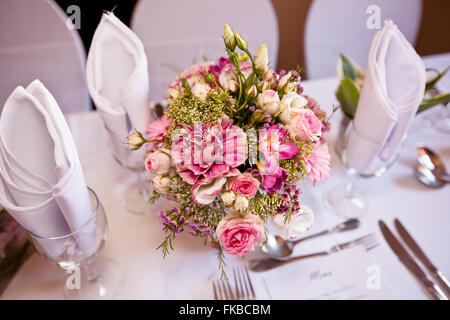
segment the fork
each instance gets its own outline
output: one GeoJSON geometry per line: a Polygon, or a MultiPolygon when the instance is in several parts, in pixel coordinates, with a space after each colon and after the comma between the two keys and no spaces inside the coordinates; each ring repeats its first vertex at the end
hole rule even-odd
{"type": "Polygon", "coordinates": [[[250,270],[257,272],[265,271],[293,262],[313,257],[329,255],[337,252],[343,250],[360,245],[364,246],[364,248],[368,251],[372,250],[379,245],[374,233],[370,233],[362,237],[349,242],[338,244],[333,246],[328,250],[305,255],[299,256],[286,260],[282,261],[269,258],[263,259],[258,259],[249,261],[249,266],[250,270]]]}
{"type": "Polygon", "coordinates": [[[236,291],[236,295],[238,300],[255,300],[256,298],[255,292],[249,275],[247,267],[244,265],[233,268],[233,273],[235,284],[236,291]]]}
{"type": "Polygon", "coordinates": [[[233,289],[231,288],[229,280],[219,280],[213,281],[213,285],[214,297],[215,300],[252,300],[256,299],[255,293],[246,265],[241,266],[233,268],[234,284],[235,291],[233,294],[233,289]]]}

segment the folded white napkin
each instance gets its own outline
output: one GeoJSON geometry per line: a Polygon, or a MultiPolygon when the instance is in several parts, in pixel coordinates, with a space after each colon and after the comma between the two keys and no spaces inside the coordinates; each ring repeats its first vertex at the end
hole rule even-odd
{"type": "MultiPolygon", "coordinates": [[[[35,80],[25,89],[20,86],[14,90],[4,105],[0,119],[0,174],[2,178],[0,185],[0,204],[26,229],[39,237],[60,237],[78,230],[89,222],[93,212],[93,207],[87,189],[75,145],[68,126],[57,103],[51,94],[40,81],[35,80]]],[[[75,237],[77,244],[84,254],[90,255],[96,252],[99,234],[81,233],[75,237]]],[[[63,241],[48,241],[42,240],[41,243],[51,255],[60,255],[68,244],[63,241]]]]}
{"type": "Polygon", "coordinates": [[[112,13],[104,13],[94,35],[87,61],[87,69],[86,73],[88,89],[97,107],[98,111],[114,142],[118,142],[113,145],[113,150],[119,157],[124,148],[123,141],[133,128],[143,133],[151,119],[149,103],[149,84],[147,62],[143,44],[135,34],[112,13]]]}
{"type": "Polygon", "coordinates": [[[376,33],[370,49],[364,83],[355,116],[350,128],[345,152],[348,165],[361,173],[370,174],[381,168],[393,160],[398,153],[409,126],[423,98],[426,80],[426,76],[424,64],[411,45],[391,20],[385,22],[383,29],[376,33]]]}

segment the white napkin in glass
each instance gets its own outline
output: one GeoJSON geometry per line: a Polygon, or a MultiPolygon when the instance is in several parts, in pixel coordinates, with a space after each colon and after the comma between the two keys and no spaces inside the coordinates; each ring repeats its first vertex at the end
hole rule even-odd
{"type": "Polygon", "coordinates": [[[94,35],[87,61],[87,69],[86,73],[88,88],[100,115],[113,141],[118,142],[114,135],[120,137],[119,142],[112,146],[119,156],[124,148],[123,141],[133,128],[143,133],[151,119],[149,104],[149,84],[147,62],[143,44],[135,34],[112,13],[104,13],[94,35]],[[128,125],[128,119],[131,127],[128,125]]]}
{"type": "Polygon", "coordinates": [[[426,80],[426,76],[424,64],[411,45],[392,21],[388,20],[384,25],[383,29],[377,32],[374,37],[369,54],[368,65],[360,98],[355,116],[349,131],[346,150],[346,157],[348,165],[361,173],[372,173],[392,160],[398,152],[410,124],[423,98],[426,80]]]}
{"type": "MultiPolygon", "coordinates": [[[[0,203],[24,228],[41,237],[54,237],[63,236],[75,231],[88,224],[93,213],[93,209],[84,178],[75,145],[68,126],[57,103],[51,94],[40,81],[35,80],[25,89],[20,86],[14,90],[4,105],[0,119],[0,173],[2,178],[0,185],[0,203]]],[[[76,235],[76,242],[85,255],[96,253],[99,235],[76,235]]],[[[41,245],[45,246],[49,253],[57,255],[64,251],[65,241],[42,241],[41,245]]]]}

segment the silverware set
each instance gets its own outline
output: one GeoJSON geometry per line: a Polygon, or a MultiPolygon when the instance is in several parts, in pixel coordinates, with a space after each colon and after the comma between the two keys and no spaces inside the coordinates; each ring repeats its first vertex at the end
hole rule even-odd
{"type": "Polygon", "coordinates": [[[234,286],[230,285],[230,280],[219,280],[213,281],[214,300],[255,300],[256,298],[255,292],[247,269],[246,265],[241,265],[233,268],[234,286]]]}
{"type": "Polygon", "coordinates": [[[261,247],[262,251],[272,258],[278,260],[286,260],[290,258],[294,250],[294,246],[300,243],[317,237],[346,231],[353,230],[359,227],[360,223],[358,219],[349,219],[337,225],[332,228],[324,230],[318,233],[313,234],[294,241],[295,240],[284,240],[281,236],[275,235],[268,235],[267,240],[263,243],[261,247]]]}
{"type": "Polygon", "coordinates": [[[391,231],[383,221],[379,220],[379,226],[383,235],[390,247],[399,259],[416,278],[423,287],[430,295],[433,299],[442,300],[447,300],[450,296],[450,283],[446,277],[436,268],[399,220],[395,218],[394,224],[401,238],[418,259],[426,268],[439,285],[438,285],[432,280],[427,275],[408,252],[402,244],[391,231]]]}
{"type": "Polygon", "coordinates": [[[327,250],[310,254],[295,257],[283,260],[279,260],[271,258],[260,259],[250,260],[249,265],[250,270],[257,272],[266,271],[285,265],[289,263],[313,257],[330,255],[339,251],[351,248],[360,245],[362,245],[368,252],[378,246],[378,242],[374,234],[372,233],[359,238],[352,241],[339,244],[333,246],[327,250]]]}

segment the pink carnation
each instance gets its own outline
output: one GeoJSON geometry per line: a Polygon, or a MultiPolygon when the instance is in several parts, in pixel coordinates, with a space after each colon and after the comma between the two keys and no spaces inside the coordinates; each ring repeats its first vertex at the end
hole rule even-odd
{"type": "Polygon", "coordinates": [[[226,185],[227,189],[235,192],[243,196],[246,196],[250,198],[254,197],[257,192],[259,188],[259,181],[255,178],[249,173],[244,173],[237,176],[233,177],[228,180],[226,185]]]}
{"type": "Polygon", "coordinates": [[[289,131],[292,138],[296,138],[302,141],[318,141],[322,134],[322,122],[314,113],[314,112],[308,109],[301,109],[293,119],[292,117],[289,127],[289,131]]]}
{"type": "Polygon", "coordinates": [[[306,161],[305,168],[309,178],[316,183],[317,181],[321,181],[328,177],[330,173],[330,161],[331,157],[328,150],[328,146],[325,142],[325,144],[317,144],[314,148],[312,152],[306,161]]]}
{"type": "Polygon", "coordinates": [[[192,185],[202,184],[203,185],[208,184],[217,177],[225,176],[246,161],[248,153],[247,144],[247,137],[244,131],[240,128],[232,124],[232,120],[225,117],[213,125],[206,124],[195,126],[186,126],[175,134],[172,140],[172,157],[178,173],[184,181],[192,185]]]}
{"type": "Polygon", "coordinates": [[[243,216],[236,214],[230,214],[223,218],[219,223],[216,229],[216,235],[220,242],[222,247],[227,253],[238,256],[242,256],[253,250],[255,245],[262,241],[264,237],[264,226],[262,221],[258,216],[251,214],[247,214],[243,216]]]}
{"type": "MultiPolygon", "coordinates": [[[[157,140],[155,139],[161,140],[165,138],[165,135],[169,128],[169,123],[170,123],[166,116],[165,115],[158,120],[154,121],[148,125],[147,130],[147,139],[150,140],[157,140]]],[[[148,151],[153,151],[163,146],[163,142],[154,142],[150,143],[146,143],[148,151]]]]}

